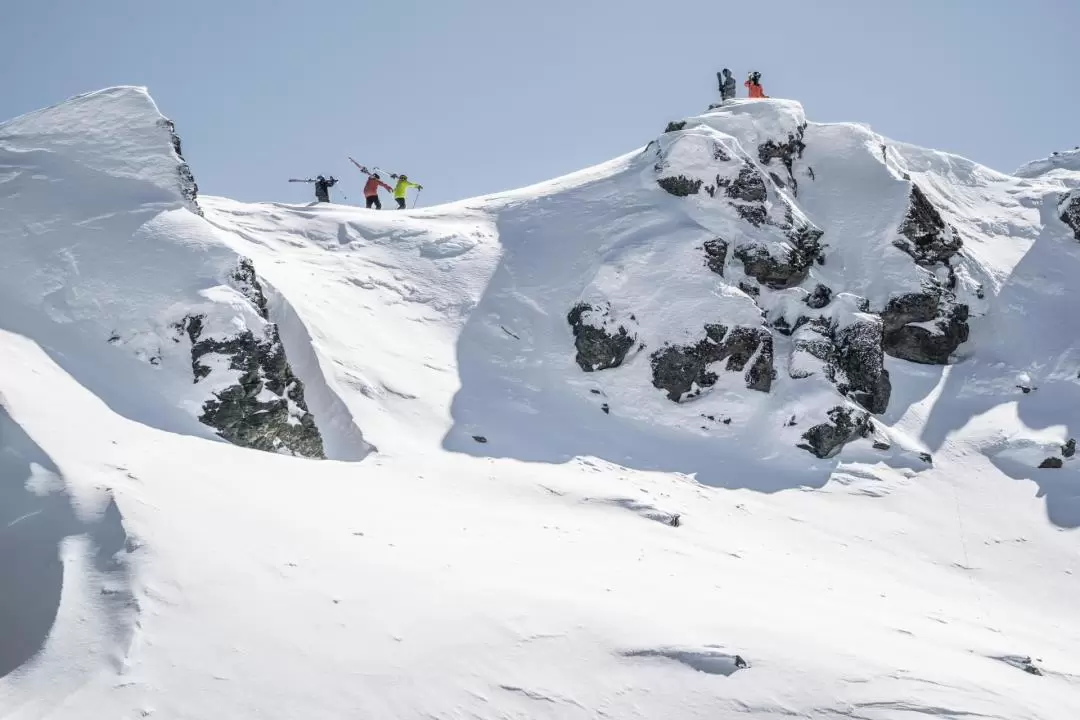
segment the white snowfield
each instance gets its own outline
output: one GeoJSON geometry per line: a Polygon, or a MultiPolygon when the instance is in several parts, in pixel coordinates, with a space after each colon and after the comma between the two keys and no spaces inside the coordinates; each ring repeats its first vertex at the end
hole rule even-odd
{"type": "Polygon", "coordinates": [[[1080,431],[1080,243],[1058,215],[1062,195],[1080,184],[1080,165],[1048,158],[1007,176],[956,156],[885,139],[861,124],[808,124],[795,101],[736,101],[609,163],[529,188],[427,209],[376,212],[342,205],[244,204],[221,198],[188,198],[169,129],[144,89],[116,87],[0,125],[0,719],[74,720],[114,718],[617,719],[733,718],[1077,720],[1080,712],[1080,460],[1062,448],[1080,431]],[[650,356],[660,348],[701,342],[708,324],[761,328],[797,320],[817,283],[837,291],[821,315],[840,328],[875,317],[892,297],[926,288],[933,274],[895,246],[914,182],[964,241],[953,266],[956,299],[970,306],[970,338],[945,366],[885,358],[893,393],[873,432],[825,460],[795,446],[843,398],[813,359],[793,352],[793,338],[773,332],[775,376],[768,392],[748,388],[742,373],[716,368],[717,381],[676,403],[651,382],[650,356]],[[198,312],[215,338],[269,323],[227,278],[241,256],[251,259],[330,459],[312,460],[230,446],[197,419],[209,388],[192,381],[191,344],[174,324],[198,312]],[[824,258],[800,284],[748,294],[742,266],[728,255],[723,277],[706,267],[703,243],[721,236],[733,247],[787,248],[784,227],[819,227],[824,258]],[[743,162],[763,171],[766,221],[755,227],[706,190],[678,198],[657,185],[663,174],[734,181],[743,162]],[[581,301],[595,308],[584,322],[634,336],[621,365],[588,373],[578,366],[568,313],[581,301]],[[789,177],[780,163],[761,164],[758,147],[802,128],[805,149],[789,177]]]}

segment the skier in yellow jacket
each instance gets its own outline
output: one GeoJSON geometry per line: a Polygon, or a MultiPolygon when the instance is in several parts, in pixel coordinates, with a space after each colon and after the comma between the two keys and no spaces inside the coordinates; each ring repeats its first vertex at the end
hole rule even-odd
{"type": "Polygon", "coordinates": [[[397,178],[397,182],[394,188],[393,193],[398,209],[406,209],[406,199],[408,188],[413,187],[422,190],[423,186],[416,183],[410,182],[406,174],[396,175],[391,174],[391,178],[397,178]]]}

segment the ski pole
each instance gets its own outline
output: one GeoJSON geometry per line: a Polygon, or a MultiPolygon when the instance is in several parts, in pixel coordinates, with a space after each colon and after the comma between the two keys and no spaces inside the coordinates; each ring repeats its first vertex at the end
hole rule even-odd
{"type": "Polygon", "coordinates": [[[412,208],[413,209],[415,208],[418,201],[419,195],[422,190],[423,189],[418,189],[413,201],[412,208]]]}

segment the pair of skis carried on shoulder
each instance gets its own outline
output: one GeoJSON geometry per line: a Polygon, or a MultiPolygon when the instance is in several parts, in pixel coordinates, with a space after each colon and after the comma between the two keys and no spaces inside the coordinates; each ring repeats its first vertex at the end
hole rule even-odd
{"type": "Polygon", "coordinates": [[[398,175],[395,173],[390,173],[376,166],[370,169],[356,161],[352,156],[347,156],[350,162],[358,168],[362,172],[367,175],[376,174],[385,175],[388,177],[397,179],[398,175]]]}

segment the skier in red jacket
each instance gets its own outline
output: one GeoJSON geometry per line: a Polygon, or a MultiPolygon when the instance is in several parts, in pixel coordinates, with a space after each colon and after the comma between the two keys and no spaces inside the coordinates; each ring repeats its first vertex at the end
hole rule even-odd
{"type": "Polygon", "coordinates": [[[760,84],[761,73],[753,70],[749,75],[744,85],[748,90],[749,97],[753,99],[764,99],[769,97],[764,94],[763,86],[760,84]]]}
{"type": "Polygon", "coordinates": [[[381,202],[378,196],[378,191],[380,187],[384,188],[389,191],[392,191],[392,187],[381,181],[379,173],[372,173],[366,183],[363,190],[366,201],[366,207],[370,209],[373,207],[380,210],[382,209],[381,202]]]}
{"type": "Polygon", "coordinates": [[[369,209],[373,207],[379,210],[383,209],[378,195],[378,191],[380,187],[392,192],[393,188],[387,184],[381,181],[380,176],[377,172],[373,173],[350,156],[349,159],[360,171],[369,176],[369,178],[366,182],[363,191],[366,202],[366,207],[369,209]]]}

